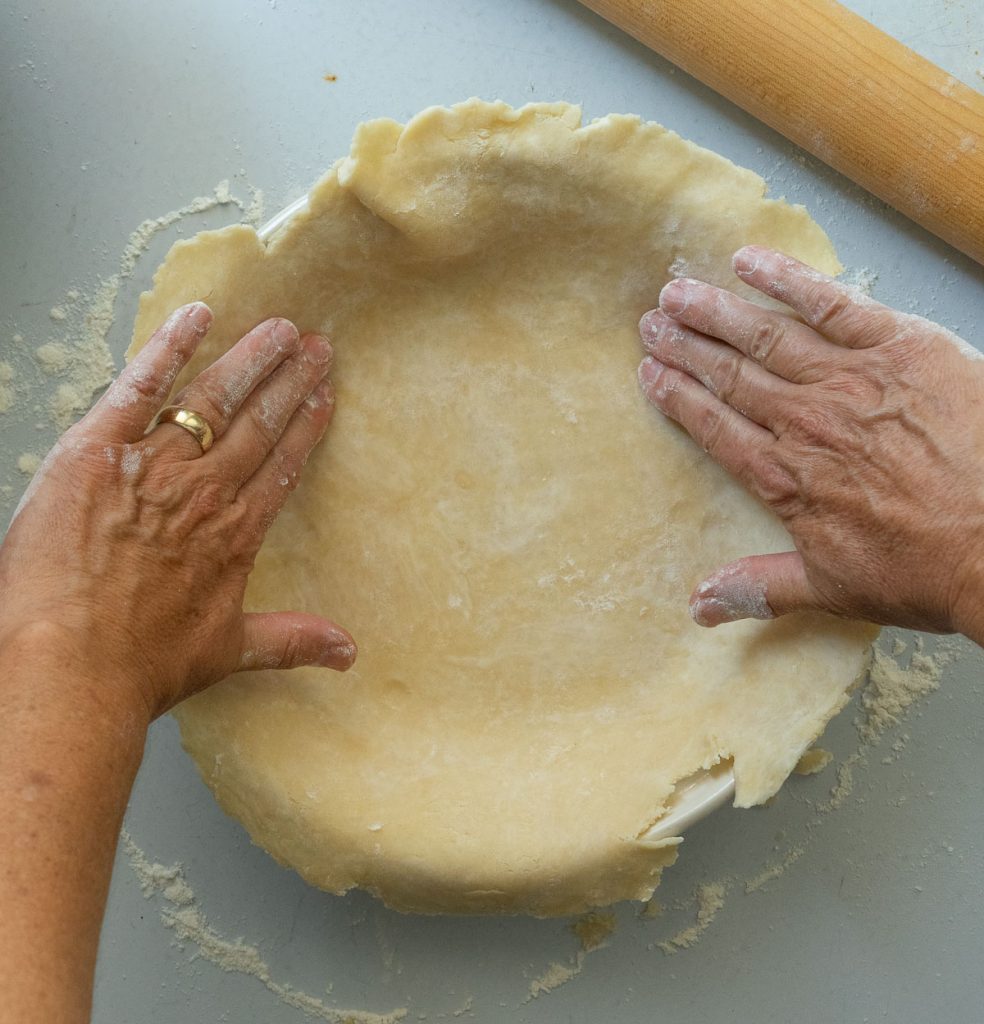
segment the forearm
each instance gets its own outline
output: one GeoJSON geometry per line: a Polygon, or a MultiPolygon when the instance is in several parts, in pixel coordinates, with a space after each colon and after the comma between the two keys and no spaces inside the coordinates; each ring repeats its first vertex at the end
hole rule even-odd
{"type": "Polygon", "coordinates": [[[147,724],[146,714],[110,680],[100,679],[96,666],[83,664],[47,634],[0,640],[0,805],[3,809],[0,831],[0,934],[0,1020],[24,1023],[36,1021],[83,1022],[89,1019],[94,964],[118,832],[132,783],[141,759],[147,724]]]}

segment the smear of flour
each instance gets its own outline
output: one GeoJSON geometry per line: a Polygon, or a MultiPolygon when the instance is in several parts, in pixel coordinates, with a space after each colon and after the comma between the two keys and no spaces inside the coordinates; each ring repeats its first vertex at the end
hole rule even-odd
{"type": "Polygon", "coordinates": [[[799,845],[790,848],[781,859],[766,866],[760,873],[745,881],[744,886],[746,893],[756,892],[769,882],[780,877],[786,870],[800,858],[805,851],[805,846],[799,845]]]}
{"type": "MultiPolygon", "coordinates": [[[[138,260],[154,236],[190,214],[200,214],[216,207],[231,205],[242,212],[244,222],[257,224],[263,216],[263,199],[261,191],[246,183],[250,199],[245,201],[231,192],[228,181],[222,181],[207,195],[196,197],[176,210],[141,223],[129,237],[115,273],[97,283],[87,295],[77,288],[69,288],[50,310],[47,338],[26,339],[27,331],[16,331],[2,342],[6,359],[0,363],[0,415],[13,411],[23,423],[33,420],[41,449],[48,448],[64,430],[90,407],[93,396],[112,381],[116,367],[106,340],[114,322],[116,302],[122,285],[132,276],[138,260]]],[[[31,460],[6,447],[0,447],[0,471],[7,469],[6,482],[0,485],[0,495],[9,498],[17,493],[12,471],[30,474],[31,460]]]]}
{"type": "Polygon", "coordinates": [[[666,955],[674,955],[680,951],[694,946],[713,921],[724,904],[729,885],[727,880],[699,884],[695,892],[696,918],[693,924],[679,931],[668,939],[656,943],[657,948],[666,955]]]}
{"type": "Polygon", "coordinates": [[[554,990],[572,980],[583,971],[586,958],[589,954],[607,945],[616,927],[617,920],[615,914],[610,912],[591,912],[578,917],[569,927],[578,940],[581,947],[567,960],[551,962],[543,972],[531,981],[528,992],[524,1002],[528,1002],[554,990]]]}
{"type": "Polygon", "coordinates": [[[122,845],[146,899],[158,898],[160,918],[166,927],[173,930],[179,942],[195,944],[200,955],[225,971],[245,974],[254,977],[283,1002],[313,1017],[335,1024],[394,1024],[407,1016],[408,1011],[404,1006],[383,1015],[360,1010],[334,1008],[321,1000],[275,980],[269,966],[255,946],[223,938],[208,922],[191,887],[187,882],[180,864],[167,866],[150,860],[125,829],[121,831],[122,845]]]}
{"type": "Polygon", "coordinates": [[[698,624],[706,625],[720,620],[731,621],[747,618],[765,620],[774,618],[774,614],[768,602],[765,582],[748,576],[742,563],[727,566],[715,572],[697,587],[694,601],[690,608],[691,615],[698,624]]]}
{"type": "Polygon", "coordinates": [[[12,385],[14,378],[14,370],[10,363],[6,362],[0,362],[0,413],[5,413],[10,409],[14,402],[14,389],[12,385]]]}
{"type": "Polygon", "coordinates": [[[41,459],[36,453],[26,452],[18,456],[17,467],[20,472],[32,478],[39,468],[41,463],[41,459]]]}
{"type": "Polygon", "coordinates": [[[860,714],[855,723],[862,741],[869,745],[874,744],[887,728],[898,725],[911,705],[939,688],[944,667],[953,657],[945,650],[928,656],[919,645],[913,652],[907,665],[875,648],[868,684],[860,696],[860,714]]]}

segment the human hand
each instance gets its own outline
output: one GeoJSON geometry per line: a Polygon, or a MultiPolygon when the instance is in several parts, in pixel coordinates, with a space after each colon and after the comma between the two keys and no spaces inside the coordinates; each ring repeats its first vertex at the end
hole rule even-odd
{"type": "Polygon", "coordinates": [[[774,251],[750,245],[736,253],[733,264],[739,279],[789,306],[800,318],[768,310],[716,287],[688,279],[671,280],[660,293],[660,308],[644,314],[639,331],[649,356],[640,364],[639,379],[648,400],[685,428],[704,449],[780,517],[791,536],[796,551],[747,557],[720,569],[697,586],[691,597],[691,614],[705,627],[745,618],[766,618],[806,609],[939,632],[960,631],[982,641],[984,631],[984,360],[972,347],[936,323],[883,306],[855,289],[774,251]]]}
{"type": "Polygon", "coordinates": [[[39,470],[15,515],[0,551],[0,647],[16,638],[22,650],[51,644],[105,682],[105,692],[136,699],[150,720],[198,691],[238,670],[316,665],[346,670],[357,653],[350,634],[325,618],[292,612],[244,614],[242,606],[247,579],[263,537],[290,493],[309,454],[331,420],[335,400],[327,375],[333,354],[329,342],[315,334],[301,338],[293,324],[280,318],[265,321],[185,387],[172,403],[198,411],[215,431],[215,446],[205,453],[193,434],[167,422],[145,433],[213,319],[207,305],[197,302],[176,311],[129,364],[89,413],[62,436],[39,470]]]}

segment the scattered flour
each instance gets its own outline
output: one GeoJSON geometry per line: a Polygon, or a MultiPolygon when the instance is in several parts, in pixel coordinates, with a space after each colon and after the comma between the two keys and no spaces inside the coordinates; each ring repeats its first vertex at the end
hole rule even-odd
{"type": "Polygon", "coordinates": [[[0,413],[5,413],[13,406],[15,398],[14,389],[12,385],[15,376],[13,368],[8,362],[0,362],[0,413]]]}
{"type": "Polygon", "coordinates": [[[45,374],[51,376],[63,374],[69,369],[72,361],[71,349],[63,343],[55,342],[48,342],[35,350],[35,359],[45,374]]]}
{"type": "Polygon", "coordinates": [[[697,911],[695,923],[679,932],[667,940],[656,943],[657,947],[666,955],[673,955],[683,949],[687,949],[695,945],[710,925],[724,904],[728,886],[725,881],[698,884],[695,894],[697,911]]]}
{"type": "Polygon", "coordinates": [[[859,267],[847,272],[839,279],[859,290],[866,297],[872,297],[879,277],[878,273],[867,267],[859,267]]]}
{"type": "Polygon", "coordinates": [[[838,766],[835,785],[831,789],[829,799],[825,802],[818,805],[818,810],[827,813],[840,807],[853,792],[855,783],[854,772],[855,767],[864,767],[867,763],[863,747],[852,754],[838,766]]]}
{"type": "MultiPolygon", "coordinates": [[[[117,272],[100,281],[88,301],[76,287],[66,291],[64,300],[49,310],[49,319],[63,335],[38,346],[33,353],[33,362],[45,377],[53,378],[58,382],[47,398],[48,418],[52,426],[61,432],[89,408],[94,394],[108,385],[114,376],[114,362],[106,339],[113,325],[115,304],[122,283],[131,277],[141,256],[157,233],[170,227],[188,215],[199,214],[219,206],[232,205],[239,209],[247,223],[258,224],[263,214],[263,196],[260,190],[248,184],[249,202],[231,193],[228,179],[217,185],[211,194],[197,197],[179,208],[157,218],[145,220],[131,233],[121,256],[117,272]]],[[[12,408],[19,392],[12,385],[15,369],[4,361],[0,366],[0,414],[12,408]]],[[[23,349],[25,342],[23,334],[13,335],[15,348],[23,349]]]]}
{"type": "Polygon", "coordinates": [[[601,948],[607,944],[616,927],[616,915],[610,912],[592,912],[583,915],[575,920],[570,927],[580,944],[580,949],[566,962],[551,962],[544,972],[532,980],[524,1002],[528,1002],[565,984],[582,972],[587,955],[601,948]]]}
{"type": "Polygon", "coordinates": [[[789,867],[799,859],[805,851],[805,846],[793,846],[781,860],[764,868],[762,872],[745,882],[744,887],[747,894],[757,891],[769,882],[781,876],[785,871],[789,867]]]}
{"type": "Polygon", "coordinates": [[[17,467],[20,472],[28,476],[34,476],[41,464],[41,457],[34,453],[26,452],[20,455],[17,461],[17,467]]]}
{"type": "Polygon", "coordinates": [[[533,980],[530,984],[529,993],[524,1002],[529,1002],[541,995],[552,991],[576,977],[582,970],[586,955],[583,951],[578,953],[567,963],[552,962],[543,974],[533,980]]]}
{"type": "Polygon", "coordinates": [[[185,879],[181,865],[166,866],[149,860],[125,829],[121,831],[122,844],[145,898],[161,897],[160,916],[165,926],[173,930],[179,942],[190,942],[197,946],[200,955],[225,971],[248,974],[256,978],[285,1003],[313,1017],[335,1024],[393,1024],[407,1016],[407,1008],[400,1008],[386,1014],[331,1007],[321,1000],[292,988],[273,979],[269,967],[256,947],[239,941],[231,942],[220,936],[209,924],[198,904],[195,894],[185,879]]]}
{"type": "Polygon", "coordinates": [[[131,276],[138,260],[148,246],[153,236],[189,215],[199,214],[221,205],[234,205],[243,212],[245,221],[257,226],[263,214],[263,192],[247,185],[251,198],[249,205],[231,193],[229,179],[224,179],[217,184],[212,194],[196,197],[181,207],[158,217],[145,220],[133,231],[123,252],[118,274],[121,280],[131,276]]]}
{"type": "Polygon", "coordinates": [[[907,667],[875,648],[868,685],[861,694],[859,716],[855,723],[863,743],[870,745],[875,743],[887,728],[899,724],[904,714],[913,703],[939,688],[943,667],[952,659],[945,651],[930,655],[918,649],[913,652],[907,667]]]}

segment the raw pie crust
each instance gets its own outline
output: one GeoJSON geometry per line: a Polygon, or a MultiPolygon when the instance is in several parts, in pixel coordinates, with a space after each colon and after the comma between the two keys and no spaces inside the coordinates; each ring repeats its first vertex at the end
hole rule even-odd
{"type": "Polygon", "coordinates": [[[614,114],[581,126],[579,109],[563,103],[510,106],[473,100],[449,109],[429,108],[404,126],[386,119],[359,126],[351,151],[310,192],[310,205],[265,245],[250,227],[235,226],[176,243],[141,301],[131,353],[178,304],[204,298],[217,318],[190,372],[197,372],[261,319],[281,314],[335,342],[336,420],[259,555],[248,593],[249,607],[324,612],[350,628],[360,644],[359,662],[346,676],[315,669],[239,674],[176,710],[186,747],[222,806],[272,855],[327,891],[367,888],[400,911],[562,914],[650,894],[679,841],[643,842],[678,778],[733,758],[739,807],[766,801],[844,701],[863,664],[871,628],[814,615],[701,630],[688,618],[687,593],[703,575],[737,556],[790,548],[783,528],[684,435],[645,403],[636,384],[637,321],[672,275],[683,272],[743,292],[730,270],[730,255],[746,242],[772,245],[831,273],[840,269],[830,242],[802,207],[765,199],[761,178],[653,123],[614,114]]]}

